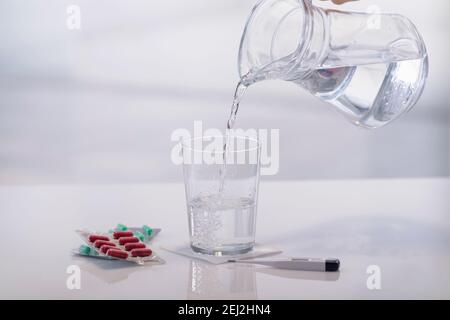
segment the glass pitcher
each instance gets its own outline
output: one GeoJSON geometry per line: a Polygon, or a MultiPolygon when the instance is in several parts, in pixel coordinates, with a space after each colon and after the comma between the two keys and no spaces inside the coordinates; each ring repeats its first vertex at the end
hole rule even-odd
{"type": "Polygon", "coordinates": [[[241,40],[238,65],[242,83],[246,86],[256,82],[268,79],[280,79],[293,82],[306,89],[319,98],[333,105],[353,123],[366,128],[377,128],[389,123],[411,109],[419,99],[423,91],[428,72],[428,59],[425,44],[413,23],[405,17],[395,14],[375,14],[328,10],[314,6],[311,0],[262,0],[254,8],[248,20],[241,40]]]}

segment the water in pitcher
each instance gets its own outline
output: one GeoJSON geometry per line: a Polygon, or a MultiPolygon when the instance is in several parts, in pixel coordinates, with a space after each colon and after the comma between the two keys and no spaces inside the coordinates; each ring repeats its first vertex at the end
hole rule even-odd
{"type": "MultiPolygon", "coordinates": [[[[283,79],[295,83],[320,99],[333,105],[351,121],[355,124],[370,129],[381,127],[391,122],[411,109],[420,97],[423,91],[428,73],[428,55],[420,57],[414,57],[410,59],[397,59],[391,56],[391,60],[384,63],[368,64],[353,64],[349,61],[342,61],[338,66],[330,67],[319,67],[309,71],[291,69],[287,72],[283,69],[278,69],[278,65],[286,65],[280,61],[268,66],[261,70],[248,74],[241,80],[240,84],[247,87],[253,83],[269,79],[283,79]]],[[[234,124],[236,109],[232,120],[234,124]]]]}
{"type": "Polygon", "coordinates": [[[305,88],[319,98],[334,105],[352,121],[356,124],[368,128],[377,128],[387,124],[413,107],[421,95],[427,75],[426,71],[428,62],[427,55],[423,58],[390,62],[390,63],[349,66],[334,68],[322,68],[316,69],[308,75],[294,82],[305,88]]]}

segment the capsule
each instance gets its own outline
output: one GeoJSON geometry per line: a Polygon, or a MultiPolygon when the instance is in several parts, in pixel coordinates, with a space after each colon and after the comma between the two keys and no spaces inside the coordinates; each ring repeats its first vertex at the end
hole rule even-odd
{"type": "Polygon", "coordinates": [[[93,243],[97,240],[109,241],[110,240],[107,236],[97,235],[91,235],[89,236],[89,240],[92,244],[93,243]]]}
{"type": "Polygon", "coordinates": [[[152,254],[152,250],[148,248],[140,248],[138,249],[133,249],[131,252],[132,257],[144,257],[151,256],[152,254]]]}
{"type": "Polygon", "coordinates": [[[105,245],[107,244],[103,245],[102,245],[100,249],[103,254],[107,254],[108,250],[111,249],[117,249],[117,247],[109,245],[105,245]]]}
{"type": "Polygon", "coordinates": [[[124,251],[117,249],[111,249],[107,251],[107,255],[115,258],[122,259],[127,259],[128,257],[128,253],[124,251]]]}
{"type": "Polygon", "coordinates": [[[137,249],[146,248],[146,245],[143,243],[129,243],[125,244],[125,249],[126,251],[130,251],[134,249],[137,249]]]}
{"type": "Polygon", "coordinates": [[[142,232],[136,231],[134,234],[135,237],[139,238],[139,240],[143,242],[145,241],[145,237],[144,234],[140,233],[142,232]]]}
{"type": "Polygon", "coordinates": [[[153,229],[146,225],[143,225],[142,228],[145,234],[147,234],[147,236],[151,236],[153,232],[153,229]]]}
{"type": "Polygon", "coordinates": [[[96,240],[94,244],[94,245],[96,248],[100,248],[101,246],[106,245],[115,246],[115,244],[109,241],[101,240],[96,240]]]}
{"type": "Polygon", "coordinates": [[[113,235],[114,239],[118,239],[122,237],[131,237],[133,236],[133,232],[129,231],[117,231],[113,233],[113,235]]]}
{"type": "Polygon", "coordinates": [[[136,237],[123,237],[119,239],[119,243],[120,245],[124,245],[128,243],[134,243],[139,242],[139,239],[136,237]]]}

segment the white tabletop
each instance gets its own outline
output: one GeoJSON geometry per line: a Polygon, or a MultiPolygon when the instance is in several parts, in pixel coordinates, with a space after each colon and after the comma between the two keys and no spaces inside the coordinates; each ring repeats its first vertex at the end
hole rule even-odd
{"type": "Polygon", "coordinates": [[[342,264],[340,273],[322,273],[295,271],[285,271],[245,265],[214,265],[180,256],[158,249],[161,244],[186,242],[188,238],[183,184],[156,184],[101,186],[0,186],[0,220],[2,227],[0,246],[2,252],[0,298],[69,298],[209,299],[214,298],[274,299],[347,298],[368,299],[391,298],[450,298],[450,179],[412,179],[408,180],[261,182],[257,229],[257,242],[281,248],[287,256],[339,257],[342,264]],[[73,230],[80,228],[106,231],[120,222],[132,226],[149,225],[163,229],[153,247],[166,260],[166,264],[140,267],[117,261],[103,261],[71,255],[71,250],[79,246],[80,240],[73,230]],[[68,290],[66,283],[69,274],[65,273],[70,265],[78,265],[81,271],[81,289],[68,290]],[[367,286],[367,267],[377,265],[381,272],[381,290],[369,290],[367,286]]]}

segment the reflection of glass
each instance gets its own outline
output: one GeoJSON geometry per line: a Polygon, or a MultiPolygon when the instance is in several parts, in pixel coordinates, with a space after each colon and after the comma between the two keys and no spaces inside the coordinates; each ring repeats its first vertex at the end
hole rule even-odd
{"type": "Polygon", "coordinates": [[[187,299],[257,299],[257,292],[255,270],[253,266],[245,265],[229,265],[231,264],[215,265],[195,260],[191,260],[187,299]]]}
{"type": "Polygon", "coordinates": [[[194,251],[206,254],[223,255],[230,255],[248,252],[252,249],[255,239],[256,211],[259,171],[259,160],[260,150],[258,141],[248,137],[230,135],[228,136],[207,136],[188,140],[183,143],[183,162],[184,176],[191,243],[191,247],[194,251]]]}

